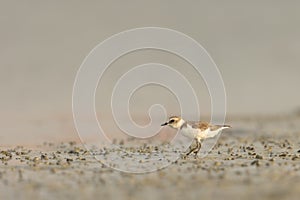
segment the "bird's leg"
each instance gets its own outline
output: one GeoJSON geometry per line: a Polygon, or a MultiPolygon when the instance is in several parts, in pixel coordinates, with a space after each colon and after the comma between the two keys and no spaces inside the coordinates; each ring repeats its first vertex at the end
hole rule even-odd
{"type": "Polygon", "coordinates": [[[197,144],[197,147],[194,152],[195,156],[194,154],[195,158],[197,158],[197,155],[201,148],[201,142],[198,140],[196,140],[197,144]]]}
{"type": "Polygon", "coordinates": [[[190,146],[189,149],[189,151],[183,156],[186,157],[196,150],[198,149],[198,142],[196,138],[195,137],[196,145],[197,146],[193,146],[193,142],[190,146]]]}

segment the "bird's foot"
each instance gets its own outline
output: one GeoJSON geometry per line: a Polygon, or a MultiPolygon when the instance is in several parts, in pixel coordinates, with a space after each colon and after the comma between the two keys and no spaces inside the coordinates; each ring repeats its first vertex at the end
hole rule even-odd
{"type": "Polygon", "coordinates": [[[186,153],[185,154],[181,154],[180,158],[181,156],[181,160],[182,159],[186,160],[188,156],[186,153]]]}

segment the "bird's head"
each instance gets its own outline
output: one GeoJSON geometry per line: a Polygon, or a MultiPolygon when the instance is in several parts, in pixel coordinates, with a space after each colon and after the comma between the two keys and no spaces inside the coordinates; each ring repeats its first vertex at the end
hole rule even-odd
{"type": "Polygon", "coordinates": [[[162,124],[161,125],[161,126],[165,126],[167,125],[173,128],[178,129],[181,127],[184,122],[184,121],[181,117],[175,116],[171,116],[168,120],[168,121],[162,124]]]}

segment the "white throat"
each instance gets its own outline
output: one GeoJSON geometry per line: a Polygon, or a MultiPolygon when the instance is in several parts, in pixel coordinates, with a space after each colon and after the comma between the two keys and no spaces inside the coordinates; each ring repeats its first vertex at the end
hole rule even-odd
{"type": "Polygon", "coordinates": [[[182,128],[180,127],[186,122],[182,119],[180,119],[177,124],[176,127],[178,129],[182,128]]]}

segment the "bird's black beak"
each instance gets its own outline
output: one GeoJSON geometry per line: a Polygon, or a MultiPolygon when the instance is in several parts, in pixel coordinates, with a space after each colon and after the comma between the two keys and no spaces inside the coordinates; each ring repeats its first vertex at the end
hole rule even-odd
{"type": "Polygon", "coordinates": [[[164,126],[168,125],[168,122],[164,122],[166,123],[161,124],[161,126],[164,126]]]}

